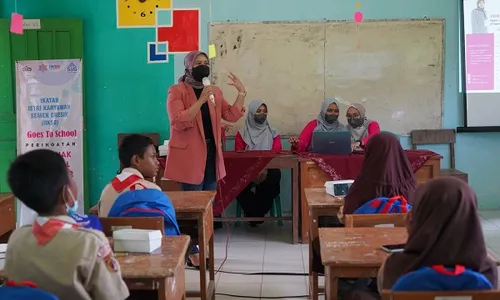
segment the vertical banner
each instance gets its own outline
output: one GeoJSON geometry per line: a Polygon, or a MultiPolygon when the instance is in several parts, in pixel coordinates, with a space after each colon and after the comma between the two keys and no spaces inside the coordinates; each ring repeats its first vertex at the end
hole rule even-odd
{"type": "MultiPolygon", "coordinates": [[[[83,136],[82,72],[80,59],[67,60],[18,61],[16,65],[17,111],[17,121],[18,155],[37,149],[48,149],[58,152],[64,159],[78,187],[79,214],[83,212],[84,207],[83,198],[84,200],[83,136]]],[[[32,224],[36,213],[18,201],[17,209],[18,219],[18,225],[32,224]]]]}

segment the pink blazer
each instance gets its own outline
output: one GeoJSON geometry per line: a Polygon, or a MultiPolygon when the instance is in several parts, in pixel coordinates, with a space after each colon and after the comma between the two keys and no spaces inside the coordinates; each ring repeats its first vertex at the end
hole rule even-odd
{"type": "MultiPolygon", "coordinates": [[[[194,119],[190,122],[188,110],[191,105],[198,101],[192,87],[183,82],[171,86],[168,91],[167,104],[167,111],[170,122],[170,130],[169,151],[167,156],[164,177],[178,182],[192,184],[200,184],[203,180],[207,153],[201,113],[201,111],[197,113],[194,119]]],[[[216,158],[216,163],[217,181],[226,176],[221,144],[221,119],[233,123],[237,122],[244,114],[242,108],[235,106],[231,106],[224,98],[220,89],[214,86],[213,90],[216,106],[214,107],[209,99],[208,104],[217,151],[216,158]]]]}

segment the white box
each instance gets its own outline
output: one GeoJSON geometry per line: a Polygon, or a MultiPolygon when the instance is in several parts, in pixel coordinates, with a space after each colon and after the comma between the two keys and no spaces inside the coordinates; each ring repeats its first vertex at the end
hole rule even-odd
{"type": "Polygon", "coordinates": [[[337,181],[329,181],[325,182],[326,193],[332,196],[338,197],[339,196],[345,196],[350,187],[354,181],[355,180],[339,180],[337,181]]]}
{"type": "Polygon", "coordinates": [[[160,248],[162,243],[162,234],[160,230],[127,229],[120,229],[113,232],[113,236],[114,252],[127,252],[146,253],[150,253],[160,248]]]}
{"type": "Polygon", "coordinates": [[[165,140],[163,144],[164,145],[160,145],[158,150],[159,152],[159,156],[167,156],[168,154],[168,150],[169,140],[165,140]]]}

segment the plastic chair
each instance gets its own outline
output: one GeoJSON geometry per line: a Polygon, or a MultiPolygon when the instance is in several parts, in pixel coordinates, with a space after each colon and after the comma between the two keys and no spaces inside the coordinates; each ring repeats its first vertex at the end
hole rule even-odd
{"type": "MultiPolygon", "coordinates": [[[[273,217],[282,217],[282,212],[281,199],[279,194],[274,200],[273,205],[271,208],[270,212],[270,216],[273,217]]],[[[242,215],[242,209],[238,202],[237,204],[236,213],[236,217],[241,217],[242,215]]],[[[283,226],[283,221],[281,220],[277,220],[279,226],[283,226]]],[[[238,226],[240,222],[236,222],[235,226],[238,226]]]]}

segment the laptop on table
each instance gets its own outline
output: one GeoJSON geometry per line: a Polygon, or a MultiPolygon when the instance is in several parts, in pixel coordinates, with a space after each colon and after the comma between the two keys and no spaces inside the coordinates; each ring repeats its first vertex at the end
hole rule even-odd
{"type": "Polygon", "coordinates": [[[331,131],[319,132],[314,131],[312,136],[311,149],[313,153],[321,154],[342,155],[346,155],[351,154],[351,135],[349,131],[341,131],[335,132],[331,131]]]}

